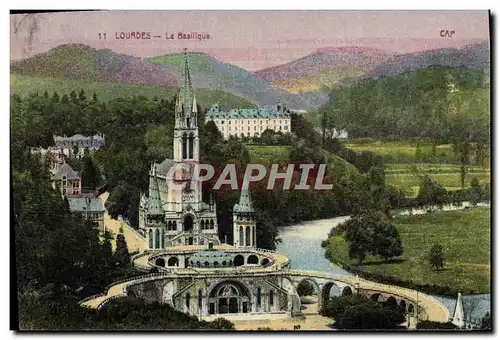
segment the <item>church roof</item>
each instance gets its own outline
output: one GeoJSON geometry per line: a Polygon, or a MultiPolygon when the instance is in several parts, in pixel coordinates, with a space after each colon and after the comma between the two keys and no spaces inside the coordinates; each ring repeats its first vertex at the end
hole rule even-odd
{"type": "MultiPolygon", "coordinates": [[[[149,194],[147,208],[147,213],[150,215],[163,215],[164,211],[162,207],[158,183],[155,171],[150,175],[149,190],[149,194]]],[[[154,170],[154,164],[153,167],[154,170]]]]}
{"type": "Polygon", "coordinates": [[[81,180],[81,178],[76,171],[73,170],[69,164],[65,163],[61,165],[60,165],[54,173],[52,177],[56,180],[62,180],[64,176],[68,180],[81,180]]]}
{"type": "Polygon", "coordinates": [[[290,114],[282,104],[271,105],[267,105],[262,108],[238,108],[232,109],[228,112],[220,111],[218,104],[214,104],[208,112],[207,112],[206,116],[210,118],[228,119],[237,118],[284,118],[282,119],[290,118],[290,114]]]}
{"type": "Polygon", "coordinates": [[[238,212],[249,213],[256,212],[253,208],[251,198],[248,189],[242,189],[240,197],[239,203],[235,204],[233,208],[233,212],[238,212]]]}
{"type": "Polygon", "coordinates": [[[174,164],[174,161],[171,159],[166,158],[162,163],[158,164],[156,164],[156,172],[161,175],[166,177],[167,176],[170,169],[174,164]]]}
{"type": "Polygon", "coordinates": [[[462,303],[465,315],[472,318],[483,318],[487,312],[491,312],[491,296],[488,294],[482,294],[478,295],[462,296],[462,303]]]}

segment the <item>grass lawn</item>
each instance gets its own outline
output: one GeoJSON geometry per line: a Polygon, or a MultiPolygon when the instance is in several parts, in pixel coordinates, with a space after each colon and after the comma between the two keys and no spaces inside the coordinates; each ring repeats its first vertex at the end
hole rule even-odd
{"type": "Polygon", "coordinates": [[[346,147],[358,152],[365,151],[375,152],[382,157],[385,163],[426,163],[430,162],[437,163],[457,163],[457,156],[453,153],[451,144],[446,144],[437,146],[436,151],[436,156],[432,156],[432,146],[429,144],[420,143],[418,145],[416,141],[387,141],[359,142],[352,141],[346,144],[346,147]]]}
{"type": "MultiPolygon", "coordinates": [[[[421,284],[433,284],[446,286],[466,292],[471,291],[479,293],[485,293],[490,291],[490,208],[475,208],[468,210],[445,212],[438,212],[424,215],[397,217],[394,222],[401,236],[404,250],[402,260],[389,263],[385,263],[377,257],[368,256],[362,269],[367,272],[391,276],[421,284]],[[429,248],[436,243],[443,244],[445,255],[445,269],[437,271],[428,264],[427,255],[429,248]]],[[[356,264],[357,260],[349,260],[347,244],[341,236],[334,236],[328,240],[327,248],[336,262],[348,264],[356,264]]]]}
{"type": "MultiPolygon", "coordinates": [[[[419,164],[388,164],[386,170],[386,183],[401,189],[407,192],[407,196],[415,197],[418,193],[421,177],[428,175],[447,190],[456,190],[461,189],[460,173],[460,169],[459,165],[447,164],[435,164],[421,163],[419,164]]],[[[475,177],[479,180],[480,184],[485,184],[490,183],[490,167],[469,166],[465,181],[466,188],[470,186],[471,180],[475,177]]]]}
{"type": "Polygon", "coordinates": [[[278,164],[282,163],[287,162],[290,150],[290,146],[278,146],[266,145],[250,144],[245,145],[249,151],[252,163],[261,164],[278,164]]]}

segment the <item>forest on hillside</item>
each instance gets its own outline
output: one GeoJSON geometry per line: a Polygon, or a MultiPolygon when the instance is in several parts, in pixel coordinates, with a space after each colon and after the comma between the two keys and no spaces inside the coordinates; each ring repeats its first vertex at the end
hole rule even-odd
{"type": "MultiPolygon", "coordinates": [[[[74,91],[68,94],[46,93],[41,95],[33,93],[22,98],[16,95],[11,97],[11,116],[12,146],[14,168],[23,168],[18,157],[29,157],[27,148],[35,146],[46,147],[53,144],[52,135],[93,134],[100,132],[106,134],[106,146],[93,154],[91,159],[101,176],[100,184],[105,184],[110,194],[108,209],[113,216],[121,215],[130,220],[133,226],[137,226],[139,198],[142,191],[147,193],[149,167],[153,160],[160,162],[172,156],[174,100],[157,99],[153,100],[143,97],[121,98],[109,101],[100,101],[97,95],[87,95],[83,90],[78,93],[74,91]]],[[[373,171],[384,171],[374,167],[382,164],[372,153],[345,153],[344,157],[358,168],[332,157],[345,151],[338,141],[332,141],[322,149],[320,136],[307,121],[301,118],[297,125],[294,138],[288,138],[291,150],[286,163],[290,164],[311,163],[316,164],[308,179],[311,190],[284,190],[279,186],[273,190],[267,190],[267,177],[252,188],[252,197],[258,212],[258,247],[274,249],[277,238],[277,227],[301,221],[349,214],[373,199],[364,200],[360,197],[373,197],[371,178],[368,173],[373,166],[373,171]],[[321,162],[329,164],[324,182],[333,184],[333,190],[315,192],[314,187],[318,166],[321,162]],[[297,200],[303,203],[297,206],[297,200]]],[[[204,125],[204,114],[199,114],[201,161],[211,164],[219,171],[228,163],[236,163],[238,176],[241,182],[246,165],[251,159],[244,140],[232,139],[225,141],[213,122],[204,125]]],[[[216,203],[221,239],[228,238],[229,243],[232,239],[232,208],[239,198],[239,191],[234,191],[227,185],[213,192],[216,203]]],[[[384,193],[389,201],[396,202],[401,193],[384,186],[384,193]]],[[[214,182],[204,184],[204,196],[207,201],[214,182]]],[[[297,165],[293,178],[292,185],[300,180],[301,172],[297,165]]],[[[84,165],[71,161],[76,171],[82,171],[84,165]]],[[[197,112],[205,112],[200,106],[197,112]]]]}
{"type": "Polygon", "coordinates": [[[325,128],[347,129],[351,138],[367,137],[377,139],[416,139],[436,144],[449,143],[465,140],[484,145],[489,143],[490,115],[490,88],[489,74],[482,71],[461,68],[429,67],[390,77],[361,80],[354,84],[333,90],[330,94],[331,99],[329,103],[316,113],[315,118],[318,124],[325,128]]]}

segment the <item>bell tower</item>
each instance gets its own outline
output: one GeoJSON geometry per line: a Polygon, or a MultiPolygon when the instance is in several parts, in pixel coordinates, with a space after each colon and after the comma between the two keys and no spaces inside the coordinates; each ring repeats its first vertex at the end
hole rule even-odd
{"type": "Polygon", "coordinates": [[[257,244],[256,221],[256,216],[248,189],[242,189],[239,202],[233,206],[233,242],[235,247],[248,247],[255,248],[257,244]]]}
{"type": "Polygon", "coordinates": [[[194,92],[192,87],[188,61],[187,51],[185,48],[184,53],[184,65],[181,71],[179,83],[179,91],[175,106],[174,148],[174,162],[195,163],[199,162],[199,146],[198,123],[198,117],[197,106],[194,92]]]}

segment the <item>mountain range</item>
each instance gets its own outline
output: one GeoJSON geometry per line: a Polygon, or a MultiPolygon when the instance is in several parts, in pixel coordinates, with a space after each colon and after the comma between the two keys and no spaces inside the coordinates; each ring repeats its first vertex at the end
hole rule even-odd
{"type": "Polygon", "coordinates": [[[276,86],[292,92],[298,92],[317,91],[326,88],[330,89],[341,84],[347,84],[354,80],[390,76],[426,67],[433,66],[461,67],[475,69],[488,69],[490,64],[490,57],[489,46],[486,42],[458,48],[447,48],[424,51],[418,53],[398,54],[372,48],[355,46],[351,47],[329,48],[320,49],[309,55],[289,63],[261,70],[254,72],[260,77],[271,82],[276,86]]]}
{"type": "MultiPolygon", "coordinates": [[[[203,53],[189,53],[190,68],[193,84],[197,88],[214,90],[219,94],[223,92],[237,96],[260,106],[284,101],[290,109],[313,109],[324,105],[329,99],[327,94],[331,88],[360,79],[367,78],[390,76],[424,67],[435,66],[461,67],[487,70],[490,64],[489,44],[484,43],[457,48],[438,49],[408,54],[397,54],[373,48],[353,46],[345,47],[322,48],[304,57],[285,64],[252,72],[222,61],[203,53]]],[[[115,52],[109,49],[96,49],[82,44],[66,44],[28,58],[11,62],[11,73],[17,76],[42,78],[73,81],[107,83],[130,85],[164,86],[171,88],[178,87],[179,77],[184,55],[172,54],[144,59],[115,52]]]]}

